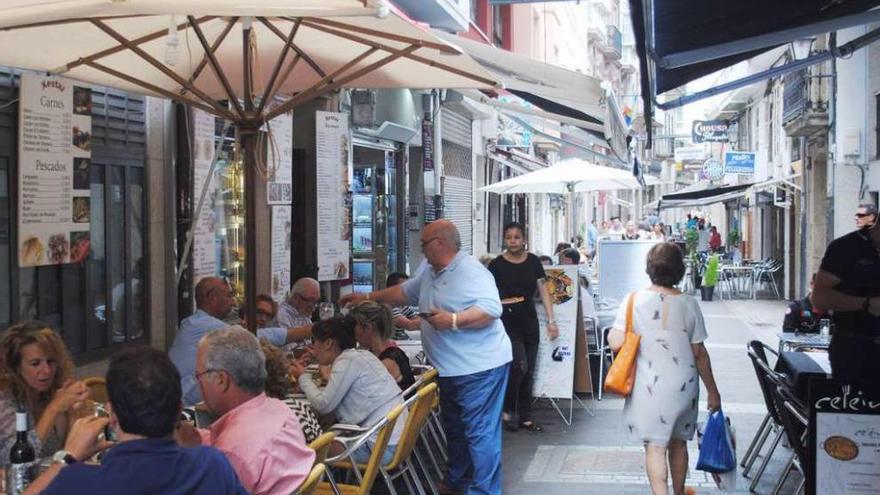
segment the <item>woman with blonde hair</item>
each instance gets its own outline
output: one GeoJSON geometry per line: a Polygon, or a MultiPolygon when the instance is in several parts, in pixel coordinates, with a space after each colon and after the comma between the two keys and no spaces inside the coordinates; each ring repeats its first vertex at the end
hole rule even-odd
{"type": "Polygon", "coordinates": [[[352,305],[350,312],[356,323],[354,335],[360,347],[371,352],[378,357],[402,390],[407,389],[416,382],[407,356],[391,339],[394,331],[391,312],[388,307],[375,301],[365,300],[352,305]]]}
{"type": "Polygon", "coordinates": [[[68,351],[59,334],[40,321],[29,321],[10,326],[0,337],[0,413],[0,467],[7,467],[9,450],[16,439],[15,414],[18,409],[28,412],[29,427],[28,436],[38,456],[43,457],[50,455],[63,446],[67,434],[75,418],[72,413],[88,396],[88,389],[83,382],[73,380],[73,363],[68,351]]]}

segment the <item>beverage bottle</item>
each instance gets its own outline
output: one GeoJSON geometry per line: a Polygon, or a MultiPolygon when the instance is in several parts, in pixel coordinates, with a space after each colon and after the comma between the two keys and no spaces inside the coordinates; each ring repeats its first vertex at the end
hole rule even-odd
{"type": "Polygon", "coordinates": [[[830,319],[824,319],[824,318],[820,320],[820,335],[824,336],[828,336],[830,333],[830,319]]]}
{"type": "Polygon", "coordinates": [[[9,453],[9,458],[10,462],[7,472],[6,486],[8,495],[19,495],[24,491],[33,479],[33,474],[36,458],[34,449],[28,439],[28,425],[27,412],[20,410],[16,412],[16,440],[9,453]]]}

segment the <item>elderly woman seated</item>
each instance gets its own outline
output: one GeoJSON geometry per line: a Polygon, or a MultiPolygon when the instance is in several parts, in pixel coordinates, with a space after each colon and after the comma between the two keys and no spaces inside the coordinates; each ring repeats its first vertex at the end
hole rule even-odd
{"type": "MultiPolygon", "coordinates": [[[[318,387],[300,362],[296,361],[291,364],[291,372],[314,409],[320,414],[334,413],[339,422],[367,427],[376,423],[398,405],[403,403],[402,392],[394,379],[376,355],[367,350],[356,349],[355,320],[349,317],[335,317],[314,324],[312,329],[313,341],[313,354],[319,365],[331,365],[331,373],[326,386],[322,389],[318,387]]],[[[383,465],[391,461],[403,427],[406,422],[406,410],[398,419],[382,459],[383,465]]],[[[374,442],[372,438],[365,446],[354,453],[354,459],[361,464],[369,460],[374,442]]],[[[334,456],[342,450],[338,444],[330,449],[334,456]]]]}

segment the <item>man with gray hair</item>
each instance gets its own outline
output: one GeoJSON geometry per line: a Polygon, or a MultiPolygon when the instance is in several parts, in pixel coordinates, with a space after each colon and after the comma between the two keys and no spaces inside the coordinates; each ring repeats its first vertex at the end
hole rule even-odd
{"type": "MultiPolygon", "coordinates": [[[[277,316],[278,324],[284,327],[301,328],[310,328],[312,324],[312,315],[320,298],[320,286],[317,280],[309,277],[300,277],[293,285],[286,300],[280,304],[277,316]]],[[[288,352],[293,352],[310,344],[310,339],[303,339],[290,342],[283,349],[288,352]]]]}
{"type": "Polygon", "coordinates": [[[184,422],[178,429],[178,437],[184,446],[207,445],[215,447],[226,455],[238,475],[242,485],[251,493],[270,494],[288,494],[294,492],[309,474],[316,454],[307,447],[302,429],[296,416],[283,401],[265,396],[264,389],[266,379],[265,356],[256,337],[242,327],[234,326],[205,334],[198,345],[195,376],[207,406],[218,418],[208,429],[195,429],[184,422]]]}
{"type": "Polygon", "coordinates": [[[340,299],[341,304],[367,299],[391,305],[418,305],[420,313],[427,315],[421,319],[421,335],[425,353],[439,372],[441,412],[449,448],[447,471],[441,493],[501,494],[501,412],[512,354],[511,343],[501,321],[502,307],[494,276],[473,257],[461,251],[460,233],[450,220],[438,220],[427,225],[421,233],[421,245],[426,262],[413,277],[402,284],[366,294],[350,294],[340,299]]]}

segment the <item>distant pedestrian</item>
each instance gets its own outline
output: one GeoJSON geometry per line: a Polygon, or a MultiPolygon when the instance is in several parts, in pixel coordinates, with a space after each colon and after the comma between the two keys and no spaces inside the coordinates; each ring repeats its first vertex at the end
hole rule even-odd
{"type": "MultiPolygon", "coordinates": [[[[698,416],[699,392],[698,375],[708,391],[707,403],[710,410],[721,408],[721,399],[715,383],[708,353],[703,343],[707,337],[704,319],[697,301],[674,288],[684,276],[685,267],[681,249],[673,243],[659,243],[648,252],[646,271],[652,284],[649,288],[635,292],[629,296],[635,298],[632,317],[632,330],[641,336],[636,363],[635,383],[624,407],[624,423],[628,431],[645,444],[647,473],[654,494],[668,494],[668,464],[671,474],[674,494],[685,494],[685,479],[688,467],[688,454],[686,442],[693,438],[698,416]]],[[[627,301],[623,301],[608,340],[612,350],[618,350],[623,345],[627,315],[627,301]]]]}
{"type": "Polygon", "coordinates": [[[558,254],[559,262],[560,265],[578,265],[580,262],[580,254],[578,250],[573,248],[569,248],[564,250],[558,254]]]}
{"type": "Polygon", "coordinates": [[[553,259],[549,256],[545,255],[541,255],[540,257],[539,255],[539,261],[540,259],[542,265],[547,266],[551,266],[554,264],[553,259]]]}
{"type": "Polygon", "coordinates": [[[563,242],[559,242],[561,243],[558,243],[553,253],[558,255],[558,254],[564,250],[572,247],[570,243],[563,242]]]}
{"type": "Polygon", "coordinates": [[[829,354],[833,377],[844,380],[872,380],[875,384],[880,372],[880,284],[880,222],[875,222],[872,226],[857,230],[832,241],[827,248],[816,278],[812,301],[815,305],[832,310],[834,327],[829,354]]]}
{"type": "Polygon", "coordinates": [[[709,241],[708,242],[710,251],[715,252],[719,251],[722,246],[722,241],[721,236],[716,227],[712,226],[710,229],[709,241]]]}
{"type": "Polygon", "coordinates": [[[512,344],[513,355],[506,394],[503,419],[506,429],[516,432],[520,427],[535,432],[543,431],[541,427],[532,421],[531,413],[533,374],[535,368],[540,337],[540,329],[533,295],[538,292],[547,317],[547,334],[550,341],[558,338],[558,329],[554,317],[552,300],[544,284],[546,275],[538,257],[527,251],[524,227],[515,221],[506,225],[503,232],[506,250],[489,264],[488,268],[494,277],[503,308],[502,321],[512,344]]]}
{"type": "Polygon", "coordinates": [[[623,240],[638,240],[640,237],[637,227],[633,221],[627,221],[625,232],[621,235],[623,240]]]}
{"type": "Polygon", "coordinates": [[[586,245],[587,249],[587,252],[590,257],[594,257],[598,246],[599,232],[596,226],[596,221],[594,218],[591,222],[587,229],[587,241],[586,245]]]}

